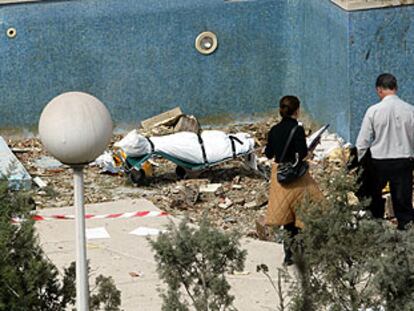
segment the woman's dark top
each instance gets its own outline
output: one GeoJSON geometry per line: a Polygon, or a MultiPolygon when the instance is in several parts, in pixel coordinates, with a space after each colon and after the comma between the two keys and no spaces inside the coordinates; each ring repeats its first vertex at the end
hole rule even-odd
{"type": "MultiPolygon", "coordinates": [[[[289,117],[285,117],[277,124],[272,127],[268,135],[268,142],[266,146],[265,151],[266,156],[270,159],[275,157],[275,162],[280,162],[280,158],[283,152],[284,148],[292,129],[297,125],[298,125],[298,121],[294,119],[289,117]]],[[[283,162],[295,162],[296,158],[295,154],[298,153],[300,161],[302,160],[307,156],[308,150],[306,142],[305,134],[304,130],[302,126],[298,126],[294,135],[288,148],[283,162]]]]}

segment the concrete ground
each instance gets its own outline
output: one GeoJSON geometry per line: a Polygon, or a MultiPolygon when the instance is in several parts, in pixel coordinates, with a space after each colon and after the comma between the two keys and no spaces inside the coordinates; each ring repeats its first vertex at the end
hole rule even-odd
{"type": "MultiPolygon", "coordinates": [[[[105,227],[111,238],[99,239],[88,239],[87,244],[87,251],[91,266],[93,277],[102,274],[113,277],[118,288],[122,293],[122,308],[126,311],[138,310],[143,311],[150,311],[161,310],[161,300],[157,290],[163,285],[158,277],[152,251],[146,238],[129,234],[132,230],[142,227],[162,229],[172,220],[177,221],[171,217],[163,216],[159,217],[121,219],[123,218],[109,219],[86,220],[87,228],[105,227]],[[131,276],[131,272],[141,276],[131,276]]],[[[229,275],[228,279],[232,286],[232,294],[236,296],[235,305],[239,311],[272,310],[277,310],[277,297],[270,283],[264,275],[256,272],[256,264],[266,263],[269,267],[272,277],[276,281],[277,268],[281,264],[283,256],[282,245],[250,239],[243,239],[242,246],[249,252],[246,262],[245,273],[238,275],[229,275]]],[[[61,269],[67,266],[70,262],[75,260],[75,220],[49,220],[47,221],[39,221],[36,225],[42,246],[48,257],[61,269]]],[[[86,207],[86,213],[96,214],[119,213],[145,210],[154,211],[159,210],[150,202],[143,199],[137,200],[127,200],[91,205],[86,207]]],[[[38,213],[44,216],[56,214],[74,214],[73,207],[42,210],[38,213]]]]}

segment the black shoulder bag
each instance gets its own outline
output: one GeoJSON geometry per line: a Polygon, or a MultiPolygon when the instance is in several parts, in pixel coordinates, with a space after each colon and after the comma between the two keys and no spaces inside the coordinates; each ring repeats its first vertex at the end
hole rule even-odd
{"type": "Polygon", "coordinates": [[[285,156],[288,148],[296,131],[299,126],[295,126],[291,131],[281,156],[280,161],[277,168],[277,181],[282,184],[288,184],[294,181],[305,174],[308,168],[308,164],[304,161],[301,161],[297,156],[295,163],[287,162],[283,162],[285,156]]]}

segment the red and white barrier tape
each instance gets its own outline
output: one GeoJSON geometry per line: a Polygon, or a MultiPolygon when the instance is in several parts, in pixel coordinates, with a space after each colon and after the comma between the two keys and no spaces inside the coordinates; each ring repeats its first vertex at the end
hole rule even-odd
{"type": "MultiPolygon", "coordinates": [[[[160,211],[137,211],[135,212],[118,213],[110,214],[95,215],[93,214],[85,214],[85,219],[119,219],[117,218],[123,219],[139,217],[152,217],[167,216],[168,213],[160,211]]],[[[71,220],[75,219],[75,215],[68,215],[58,214],[56,215],[45,216],[37,215],[32,215],[32,219],[36,221],[59,220],[71,220]]],[[[12,222],[19,222],[23,220],[15,217],[12,222]]]]}

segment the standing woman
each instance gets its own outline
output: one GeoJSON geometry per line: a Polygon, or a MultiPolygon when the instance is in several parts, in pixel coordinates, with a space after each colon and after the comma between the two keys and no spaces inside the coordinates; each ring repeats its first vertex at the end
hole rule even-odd
{"type": "Polygon", "coordinates": [[[311,199],[322,200],[323,196],[315,182],[308,172],[303,175],[292,182],[287,184],[281,184],[276,180],[278,163],[285,162],[296,163],[299,165],[307,165],[306,160],[308,153],[304,129],[297,121],[300,111],[300,102],[298,98],[294,96],[283,96],[280,101],[279,112],[282,120],[272,127],[268,135],[268,142],[265,149],[265,153],[268,158],[276,160],[272,167],[271,179],[268,208],[265,221],[266,225],[275,226],[283,226],[290,238],[284,244],[284,249],[285,253],[284,264],[289,265],[293,264],[292,240],[303,226],[302,222],[296,217],[295,209],[306,193],[311,199]],[[293,131],[293,135],[288,143],[288,141],[293,131]]]}

